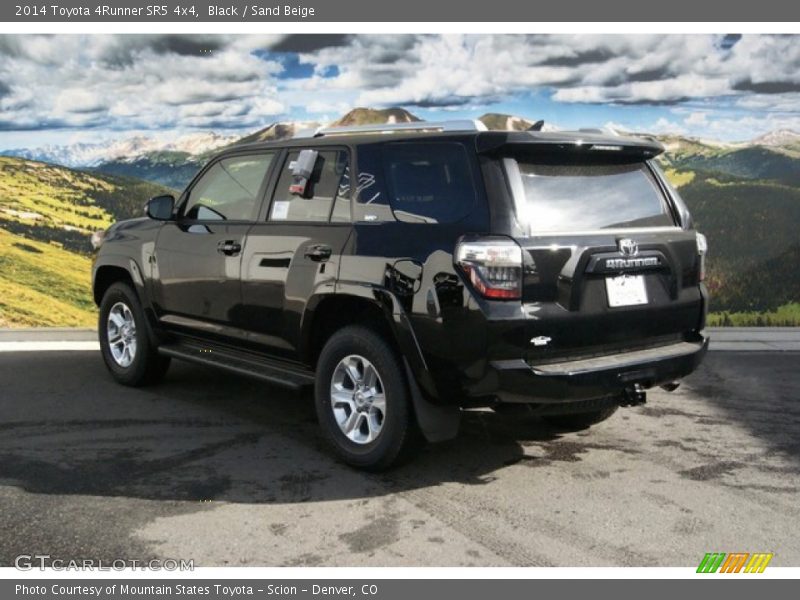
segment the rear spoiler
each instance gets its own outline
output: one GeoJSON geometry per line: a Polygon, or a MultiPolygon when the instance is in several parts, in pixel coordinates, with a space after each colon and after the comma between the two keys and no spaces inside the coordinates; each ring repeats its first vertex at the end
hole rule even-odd
{"type": "Polygon", "coordinates": [[[648,160],[664,152],[664,146],[653,138],[605,134],[592,131],[559,132],[513,131],[490,131],[479,133],[476,137],[476,149],[479,154],[501,154],[516,151],[542,151],[548,153],[564,152],[572,155],[583,154],[610,158],[615,156],[632,160],[648,160]]]}

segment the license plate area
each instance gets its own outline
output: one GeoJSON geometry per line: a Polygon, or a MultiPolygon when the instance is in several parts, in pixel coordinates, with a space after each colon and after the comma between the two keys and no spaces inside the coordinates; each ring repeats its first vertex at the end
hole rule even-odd
{"type": "Polygon", "coordinates": [[[648,304],[648,299],[645,283],[645,279],[643,275],[621,275],[614,277],[607,277],[605,281],[609,308],[612,308],[648,304]]]}

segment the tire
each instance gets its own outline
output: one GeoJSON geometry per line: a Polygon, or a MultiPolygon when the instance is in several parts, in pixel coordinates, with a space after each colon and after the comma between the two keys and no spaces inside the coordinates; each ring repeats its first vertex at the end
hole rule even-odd
{"type": "Polygon", "coordinates": [[[608,419],[617,411],[617,405],[591,411],[557,415],[547,415],[543,417],[546,421],[560,429],[568,431],[577,431],[585,429],[608,419]]]}
{"type": "Polygon", "coordinates": [[[105,293],[100,305],[98,329],[101,352],[106,367],[116,381],[127,386],[137,387],[155,383],[161,380],[168,370],[170,362],[169,357],[159,355],[155,344],[151,338],[141,304],[134,290],[127,284],[119,282],[111,285],[105,293]]]}
{"type": "Polygon", "coordinates": [[[408,459],[420,445],[422,439],[415,420],[408,386],[401,359],[387,341],[374,331],[364,326],[347,326],[332,335],[323,348],[318,361],[315,388],[315,401],[318,420],[325,436],[340,458],[349,465],[366,470],[380,471],[399,464],[408,459]]]}

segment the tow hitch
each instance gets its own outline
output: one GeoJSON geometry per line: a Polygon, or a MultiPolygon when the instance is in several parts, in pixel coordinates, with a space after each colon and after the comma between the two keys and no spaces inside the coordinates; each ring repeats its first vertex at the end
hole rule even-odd
{"type": "Polygon", "coordinates": [[[633,387],[625,388],[622,395],[622,399],[619,406],[627,407],[645,404],[646,400],[646,393],[640,384],[635,384],[633,387]]]}

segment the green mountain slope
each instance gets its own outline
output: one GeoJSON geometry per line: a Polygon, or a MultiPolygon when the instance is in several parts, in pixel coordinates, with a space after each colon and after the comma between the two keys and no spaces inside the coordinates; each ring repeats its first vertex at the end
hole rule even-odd
{"type": "Polygon", "coordinates": [[[710,248],[708,260],[708,285],[712,295],[711,311],[759,311],[774,310],[787,303],[800,301],[800,280],[793,257],[796,258],[800,217],[800,188],[768,180],[752,180],[705,172],[667,171],[668,177],[676,184],[694,218],[697,228],[708,236],[710,248]]]}
{"type": "Polygon", "coordinates": [[[690,149],[683,147],[680,151],[667,153],[665,157],[667,163],[672,167],[679,170],[697,170],[712,173],[720,173],[748,179],[769,179],[789,185],[800,186],[800,155],[786,149],[760,146],[751,146],[740,148],[717,148],[700,146],[690,149]]]}
{"type": "Polygon", "coordinates": [[[89,173],[22,159],[0,158],[0,327],[11,326],[54,325],[66,326],[95,324],[94,310],[90,288],[91,247],[88,238],[93,231],[105,229],[114,221],[140,214],[147,197],[166,192],[165,188],[137,180],[89,173]]]}
{"type": "Polygon", "coordinates": [[[771,311],[800,299],[800,280],[797,276],[797,266],[800,262],[800,242],[788,248],[776,256],[760,262],[748,268],[740,269],[728,273],[724,286],[718,290],[717,303],[732,312],[751,311],[771,311]]]}
{"type": "Polygon", "coordinates": [[[193,156],[183,152],[162,152],[149,153],[133,160],[118,160],[105,162],[92,170],[95,172],[124,177],[130,177],[144,180],[170,188],[175,191],[182,191],[188,183],[201,168],[209,156],[203,155],[193,156]]]}

